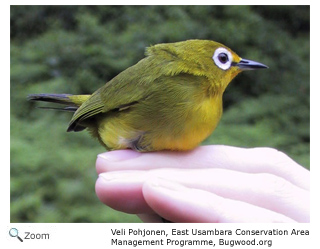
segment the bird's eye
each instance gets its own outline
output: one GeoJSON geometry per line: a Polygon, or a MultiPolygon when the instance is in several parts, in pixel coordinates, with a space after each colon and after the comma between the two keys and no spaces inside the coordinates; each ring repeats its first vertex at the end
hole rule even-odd
{"type": "Polygon", "coordinates": [[[228,57],[226,53],[220,53],[218,56],[219,61],[224,64],[227,62],[228,62],[228,57]]]}
{"type": "Polygon", "coordinates": [[[233,57],[232,56],[231,52],[229,51],[225,48],[219,47],[221,48],[216,49],[214,54],[212,58],[213,58],[214,62],[220,69],[225,70],[229,69],[231,65],[233,57]]]}

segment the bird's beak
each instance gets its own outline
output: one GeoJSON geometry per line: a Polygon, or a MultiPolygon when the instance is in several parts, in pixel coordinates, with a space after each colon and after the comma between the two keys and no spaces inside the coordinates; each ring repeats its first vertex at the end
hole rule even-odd
{"type": "Polygon", "coordinates": [[[245,59],[241,59],[240,62],[236,63],[233,63],[234,66],[236,66],[242,70],[252,70],[268,68],[269,67],[261,63],[250,60],[245,59]]]}

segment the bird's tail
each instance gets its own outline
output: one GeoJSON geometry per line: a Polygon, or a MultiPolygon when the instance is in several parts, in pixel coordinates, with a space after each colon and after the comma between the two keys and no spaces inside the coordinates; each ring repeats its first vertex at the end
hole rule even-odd
{"type": "Polygon", "coordinates": [[[56,103],[64,105],[64,107],[42,107],[40,108],[51,109],[70,111],[74,112],[92,95],[81,95],[61,94],[30,94],[32,95],[28,95],[27,99],[31,101],[40,101],[47,102],[56,103]]]}

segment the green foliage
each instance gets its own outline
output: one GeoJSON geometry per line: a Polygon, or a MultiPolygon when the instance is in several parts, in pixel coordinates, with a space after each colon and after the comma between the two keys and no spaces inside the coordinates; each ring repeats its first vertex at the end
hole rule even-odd
{"type": "Polygon", "coordinates": [[[225,144],[244,147],[269,146],[282,150],[305,167],[309,168],[310,112],[309,114],[310,69],[309,28],[310,10],[308,6],[92,6],[11,6],[11,174],[11,222],[138,222],[135,216],[122,214],[104,206],[95,195],[94,186],[97,175],[94,167],[96,155],[103,152],[103,148],[85,132],[77,133],[64,133],[72,114],[35,108],[35,104],[26,102],[26,95],[33,93],[91,93],[120,72],[135,63],[143,57],[145,46],[165,42],[174,42],[189,39],[206,39],[215,40],[227,45],[243,57],[261,62],[269,66],[268,70],[253,72],[246,72],[238,76],[227,89],[224,96],[224,105],[225,113],[216,131],[206,140],[204,144],[225,144]]]}

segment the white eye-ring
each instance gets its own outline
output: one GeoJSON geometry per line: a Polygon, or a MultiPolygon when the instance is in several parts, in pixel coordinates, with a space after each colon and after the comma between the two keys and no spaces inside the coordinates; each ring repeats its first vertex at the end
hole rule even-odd
{"type": "Polygon", "coordinates": [[[223,70],[225,70],[229,69],[233,60],[232,54],[225,48],[221,47],[216,49],[212,58],[213,58],[214,62],[217,66],[223,70]]]}

